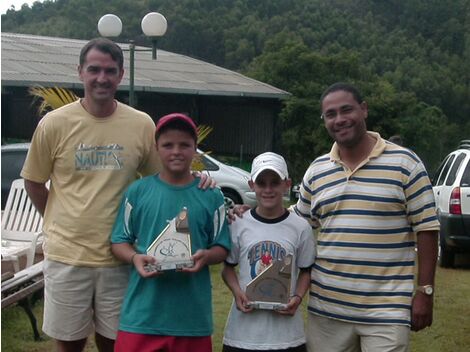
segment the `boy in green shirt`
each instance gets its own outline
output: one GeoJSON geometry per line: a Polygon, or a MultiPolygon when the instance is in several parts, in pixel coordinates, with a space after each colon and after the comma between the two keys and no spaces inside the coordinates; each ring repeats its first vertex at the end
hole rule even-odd
{"type": "Polygon", "coordinates": [[[211,189],[203,192],[197,188],[199,180],[190,171],[191,162],[196,151],[197,131],[194,122],[185,115],[176,113],[165,116],[158,121],[155,134],[158,152],[164,168],[161,173],[138,180],[131,185],[125,194],[114,226],[111,239],[113,253],[120,259],[133,265],[131,276],[121,312],[120,325],[114,351],[139,352],[150,350],[207,352],[212,350],[211,335],[213,330],[210,275],[208,265],[219,263],[225,259],[230,249],[230,239],[225,217],[224,199],[220,189],[211,189]],[[147,271],[146,266],[158,264],[155,258],[146,254],[147,249],[166,226],[168,222],[177,217],[183,208],[187,209],[192,255],[194,266],[176,271],[147,271]]]}

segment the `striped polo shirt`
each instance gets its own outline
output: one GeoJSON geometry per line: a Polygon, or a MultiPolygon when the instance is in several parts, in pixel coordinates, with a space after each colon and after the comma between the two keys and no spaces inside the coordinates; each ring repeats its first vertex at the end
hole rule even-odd
{"type": "Polygon", "coordinates": [[[306,172],[300,190],[300,199],[294,208],[297,213],[309,219],[316,230],[317,244],[317,258],[312,270],[309,306],[309,312],[345,321],[360,323],[410,325],[410,311],[414,285],[416,232],[439,230],[439,224],[436,216],[434,198],[429,178],[422,162],[412,151],[383,140],[378,133],[369,132],[377,141],[368,158],[352,171],[341,162],[336,142],[330,153],[315,159],[306,172]]]}

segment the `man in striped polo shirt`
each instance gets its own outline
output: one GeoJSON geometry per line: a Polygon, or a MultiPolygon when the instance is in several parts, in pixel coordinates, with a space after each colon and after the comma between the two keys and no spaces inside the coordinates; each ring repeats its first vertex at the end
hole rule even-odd
{"type": "Polygon", "coordinates": [[[322,117],[326,128],[335,142],[330,152],[314,160],[306,172],[300,190],[300,198],[294,208],[297,213],[309,219],[316,230],[317,240],[317,259],[312,270],[307,333],[309,351],[408,351],[410,326],[415,332],[432,324],[434,274],[437,257],[437,236],[439,225],[436,215],[431,184],[423,163],[413,152],[383,139],[376,133],[367,131],[366,124],[368,109],[356,88],[348,84],[336,83],[326,89],[321,98],[322,117]],[[415,290],[415,244],[418,250],[417,285],[415,290]]]}

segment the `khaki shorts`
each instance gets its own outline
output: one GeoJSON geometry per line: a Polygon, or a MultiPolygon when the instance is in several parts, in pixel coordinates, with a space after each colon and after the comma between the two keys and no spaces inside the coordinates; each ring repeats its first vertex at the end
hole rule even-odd
{"type": "Polygon", "coordinates": [[[410,330],[408,326],[398,325],[388,325],[366,324],[351,323],[319,316],[308,312],[308,321],[306,329],[307,347],[309,352],[374,352],[378,351],[383,352],[407,352],[409,349],[409,338],[410,330]]]}
{"type": "Polygon", "coordinates": [[[114,267],[81,267],[69,265],[54,261],[45,260],[43,269],[45,281],[44,315],[43,332],[55,339],[65,341],[75,341],[88,337],[93,331],[109,339],[115,339],[118,327],[120,310],[129,277],[129,266],[125,265],[114,267]]]}

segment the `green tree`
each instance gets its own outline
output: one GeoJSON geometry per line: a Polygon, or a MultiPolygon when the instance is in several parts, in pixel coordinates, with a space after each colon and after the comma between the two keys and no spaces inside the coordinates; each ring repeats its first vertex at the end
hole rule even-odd
{"type": "MultiPolygon", "coordinates": [[[[25,5],[18,11],[9,10],[2,18],[2,31],[6,31],[86,39],[97,36],[96,23],[104,13],[114,13],[121,17],[124,26],[120,41],[136,40],[137,44],[149,44],[140,31],[140,20],[148,11],[157,11],[166,15],[169,26],[167,33],[159,42],[160,48],[202,59],[241,72],[289,91],[293,96],[286,101],[279,120],[284,146],[293,157],[301,157],[293,150],[303,150],[304,159],[310,159],[328,150],[328,138],[317,117],[319,113],[318,98],[324,88],[335,81],[348,81],[357,84],[370,103],[369,128],[378,130],[385,137],[397,133],[406,134],[408,144],[430,164],[434,166],[435,146],[417,140],[428,133],[441,140],[443,154],[454,148],[459,139],[469,138],[468,119],[470,111],[470,0],[454,0],[450,2],[435,0],[392,0],[384,1],[362,0],[268,0],[238,0],[232,1],[202,0],[47,0],[42,3],[35,2],[32,7],[25,5]],[[434,136],[432,130],[419,134],[412,122],[418,116],[427,121],[427,114],[438,119],[432,123],[445,121],[438,137],[434,136]],[[299,138],[295,137],[295,131],[303,135],[299,138]]],[[[303,169],[308,160],[295,159],[299,169],[303,169]]]]}

